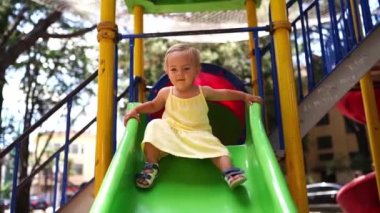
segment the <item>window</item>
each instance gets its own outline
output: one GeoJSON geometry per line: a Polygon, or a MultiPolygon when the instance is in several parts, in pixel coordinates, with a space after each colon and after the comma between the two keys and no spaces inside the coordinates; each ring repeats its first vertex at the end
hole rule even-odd
{"type": "Polygon", "coordinates": [[[331,136],[322,136],[324,137],[319,137],[317,138],[318,148],[319,150],[324,149],[331,149],[332,147],[332,140],[331,136]]]}
{"type": "Polygon", "coordinates": [[[344,116],[345,129],[347,133],[355,133],[354,126],[355,124],[352,123],[354,122],[349,119],[345,117],[344,116]]]}
{"type": "Polygon", "coordinates": [[[328,161],[333,160],[334,156],[333,153],[328,153],[324,154],[319,154],[319,160],[322,161],[328,161]]]}
{"type": "Polygon", "coordinates": [[[70,147],[70,152],[74,154],[77,154],[78,152],[78,145],[76,144],[71,144],[70,147]]]}
{"type": "Polygon", "coordinates": [[[71,170],[74,175],[82,175],[83,173],[83,165],[81,164],[75,164],[75,162],[72,166],[72,169],[71,170]]]}
{"type": "Polygon", "coordinates": [[[349,155],[349,157],[351,161],[358,157],[359,153],[357,152],[350,152],[349,155]]]}
{"type": "Polygon", "coordinates": [[[321,118],[321,120],[317,123],[317,127],[318,126],[328,125],[329,123],[329,114],[326,114],[325,116],[321,118]]]}

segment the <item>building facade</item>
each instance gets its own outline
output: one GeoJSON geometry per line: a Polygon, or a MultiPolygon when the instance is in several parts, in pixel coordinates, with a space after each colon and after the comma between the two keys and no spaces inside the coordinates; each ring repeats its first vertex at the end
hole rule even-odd
{"type": "Polygon", "coordinates": [[[349,124],[350,121],[341,114],[335,106],[319,122],[308,134],[304,141],[305,151],[305,161],[308,177],[308,182],[319,182],[323,181],[328,182],[335,182],[343,184],[349,182],[355,175],[356,170],[352,169],[352,163],[353,159],[357,154],[359,150],[357,136],[349,124]]]}
{"type": "MultiPolygon", "coordinates": [[[[94,177],[95,151],[96,135],[89,133],[84,133],[70,144],[68,154],[67,186],[66,193],[68,196],[72,196],[77,191],[81,185],[86,183],[94,177]]],[[[54,189],[55,175],[57,174],[58,190],[58,194],[60,194],[62,187],[62,181],[64,173],[64,151],[59,154],[58,173],[57,172],[56,162],[57,157],[43,170],[37,174],[33,181],[31,189],[31,194],[46,196],[48,200],[52,200],[54,189]]],[[[39,133],[30,143],[30,157],[36,159],[36,157],[41,156],[40,164],[43,162],[65,144],[65,132],[58,132],[50,133],[39,133]]],[[[75,132],[70,133],[70,138],[74,136],[75,132]]],[[[36,163],[32,159],[30,162],[36,163]]]]}

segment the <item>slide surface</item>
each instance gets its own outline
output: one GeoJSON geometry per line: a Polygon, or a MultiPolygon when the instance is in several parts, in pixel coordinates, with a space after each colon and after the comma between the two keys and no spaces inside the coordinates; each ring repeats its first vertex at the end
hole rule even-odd
{"type": "Polygon", "coordinates": [[[92,213],[98,212],[159,213],[192,213],[205,212],[209,213],[272,212],[297,212],[297,211],[275,157],[261,121],[261,107],[258,103],[249,107],[247,114],[246,139],[245,144],[228,146],[234,164],[245,170],[248,179],[243,185],[231,190],[225,182],[220,173],[210,160],[187,159],[170,156],[163,158],[160,163],[160,172],[152,189],[144,190],[136,188],[134,181],[135,174],[140,171],[143,165],[143,158],[140,146],[146,124],[143,120],[139,123],[133,119],[128,122],[124,136],[113,158],[104,180],[91,209],[92,213]]]}

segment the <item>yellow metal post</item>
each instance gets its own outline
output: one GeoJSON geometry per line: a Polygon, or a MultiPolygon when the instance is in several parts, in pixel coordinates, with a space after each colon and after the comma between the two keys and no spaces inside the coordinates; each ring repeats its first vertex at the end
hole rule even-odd
{"type": "Polygon", "coordinates": [[[362,31],[360,30],[362,26],[361,27],[361,23],[360,19],[358,22],[357,19],[354,17],[357,17],[356,11],[359,9],[357,5],[356,5],[354,0],[350,0],[350,5],[352,18],[352,22],[353,24],[355,37],[356,41],[359,41],[359,36],[362,36],[362,31]]]}
{"type": "MultiPolygon", "coordinates": [[[[135,39],[134,56],[134,73],[136,77],[141,77],[139,78],[144,79],[144,56],[143,39],[139,38],[135,39]]],[[[134,16],[134,32],[135,34],[139,34],[143,33],[143,7],[139,6],[135,6],[133,10],[134,16]]],[[[138,100],[139,102],[143,102],[145,98],[145,93],[144,95],[145,87],[145,83],[141,82],[138,87],[138,95],[139,93],[138,100]]]]}
{"type": "Polygon", "coordinates": [[[94,193],[97,194],[111,160],[112,152],[111,148],[112,146],[113,115],[114,101],[113,95],[114,81],[114,76],[115,44],[117,32],[117,28],[115,24],[115,0],[101,0],[101,21],[98,26],[98,38],[100,51],[98,73],[98,100],[97,123],[96,151],[95,172],[95,184],[94,193]]]}
{"type": "Polygon", "coordinates": [[[286,173],[290,191],[297,206],[299,212],[305,213],[308,212],[308,204],[307,199],[305,175],[302,144],[299,123],[299,115],[297,101],[295,82],[291,57],[290,35],[290,24],[287,17],[285,0],[276,0],[271,2],[271,12],[273,20],[273,33],[275,49],[275,53],[279,86],[280,99],[285,146],[286,160],[286,173]]]}
{"type": "MultiPolygon", "coordinates": [[[[376,177],[377,188],[380,189],[380,125],[374,89],[372,78],[369,70],[360,81],[360,86],[362,94],[364,108],[367,126],[367,132],[370,145],[372,159],[376,177]]],[[[353,18],[354,22],[353,22],[356,40],[359,41],[359,36],[362,37],[363,35],[361,21],[357,22],[355,18],[353,18]]],[[[356,1],[350,0],[350,5],[352,13],[352,17],[357,17],[356,11],[359,11],[358,5],[355,4],[356,1]]],[[[379,199],[380,197],[380,190],[378,190],[379,199]]]]}
{"type": "MultiPolygon", "coordinates": [[[[377,188],[380,189],[380,178],[379,180],[380,174],[380,125],[378,113],[372,79],[369,72],[360,80],[360,83],[362,94],[366,118],[368,135],[370,146],[373,163],[374,169],[376,174],[376,178],[377,188]]],[[[380,192],[378,189],[378,194],[380,198],[380,192]]]]}
{"type": "MultiPolygon", "coordinates": [[[[256,63],[256,59],[254,56],[254,47],[255,49],[253,33],[249,33],[249,52],[251,67],[252,90],[253,95],[258,95],[258,81],[256,63]]],[[[256,5],[255,0],[247,0],[246,3],[246,7],[247,19],[248,27],[255,27],[257,26],[257,22],[256,5]]]]}

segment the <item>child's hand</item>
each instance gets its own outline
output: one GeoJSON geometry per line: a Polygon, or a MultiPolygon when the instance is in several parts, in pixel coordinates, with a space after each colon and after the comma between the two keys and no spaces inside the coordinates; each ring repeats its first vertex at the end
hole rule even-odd
{"type": "Polygon", "coordinates": [[[250,105],[252,105],[254,102],[262,104],[263,103],[263,99],[259,96],[255,96],[250,94],[246,94],[245,96],[245,100],[244,101],[250,105]]]}
{"type": "Polygon", "coordinates": [[[134,109],[133,109],[129,111],[124,115],[123,121],[124,119],[124,125],[126,125],[128,120],[132,118],[134,118],[138,120],[139,121],[140,121],[140,117],[138,112],[134,109]]]}

